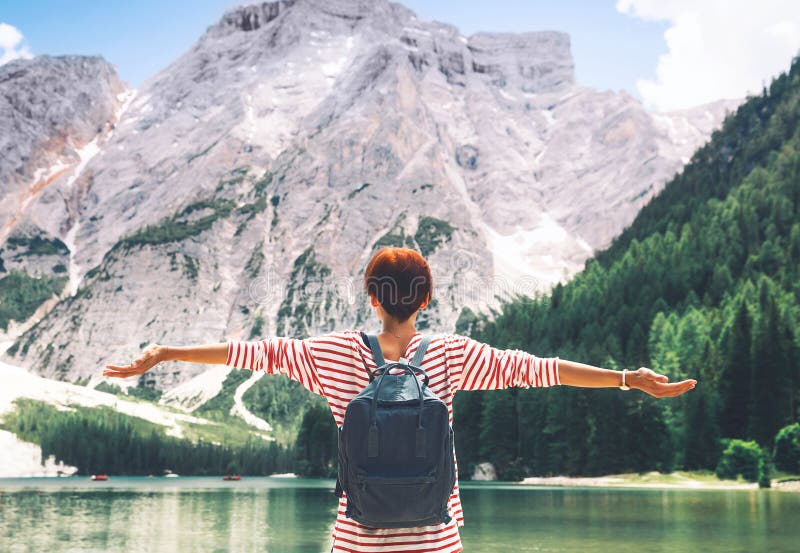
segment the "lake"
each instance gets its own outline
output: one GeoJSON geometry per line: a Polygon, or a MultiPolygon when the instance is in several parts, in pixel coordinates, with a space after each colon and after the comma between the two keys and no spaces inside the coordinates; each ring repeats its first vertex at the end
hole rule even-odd
{"type": "MultiPolygon", "coordinates": [[[[7,552],[254,552],[328,552],[336,505],[332,480],[245,478],[239,482],[225,482],[218,478],[113,478],[107,482],[90,482],[86,477],[69,478],[0,479],[0,551],[7,552]]],[[[460,529],[466,552],[665,552],[754,552],[800,552],[800,494],[766,490],[670,490],[603,488],[554,488],[501,484],[464,482],[462,492],[466,526],[460,529]]]]}

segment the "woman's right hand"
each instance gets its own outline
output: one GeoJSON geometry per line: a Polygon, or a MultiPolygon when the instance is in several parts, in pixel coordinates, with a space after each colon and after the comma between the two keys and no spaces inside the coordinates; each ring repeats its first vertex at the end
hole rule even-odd
{"type": "Polygon", "coordinates": [[[158,344],[150,343],[137,358],[128,365],[118,365],[108,364],[103,372],[103,376],[122,378],[143,374],[159,363],[166,360],[167,347],[158,344]]]}

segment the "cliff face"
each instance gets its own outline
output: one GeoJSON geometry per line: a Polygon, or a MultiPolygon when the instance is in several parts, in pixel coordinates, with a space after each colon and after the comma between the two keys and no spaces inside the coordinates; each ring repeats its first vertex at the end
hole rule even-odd
{"type": "MultiPolygon", "coordinates": [[[[421,328],[451,331],[462,306],[484,309],[510,293],[534,294],[575,273],[594,250],[608,244],[721,121],[728,104],[717,104],[678,114],[653,116],[627,94],[593,90],[575,84],[568,35],[554,32],[463,36],[451,25],[421,21],[403,6],[383,1],[296,1],[245,6],[226,13],[190,50],[128,97],[114,130],[71,178],[59,177],[28,202],[16,224],[31,236],[38,232],[60,238],[68,245],[69,285],[48,315],[20,336],[7,355],[45,375],[69,380],[97,374],[105,362],[128,359],[148,342],[187,344],[276,334],[303,335],[375,323],[360,288],[360,276],[370,255],[383,244],[418,247],[431,260],[437,299],[419,318],[421,328]],[[73,210],[54,209],[52,196],[66,197],[73,210]]],[[[198,373],[202,366],[166,366],[152,373],[158,387],[167,388],[198,373]]],[[[109,114],[127,99],[110,93],[109,114]]]]}
{"type": "Polygon", "coordinates": [[[0,66],[0,151],[2,155],[0,164],[0,244],[21,219],[32,199],[41,195],[50,183],[80,161],[82,149],[113,126],[115,113],[121,105],[121,96],[127,86],[119,80],[113,67],[100,57],[64,56],[56,57],[40,56],[32,60],[20,59],[0,66]]]}

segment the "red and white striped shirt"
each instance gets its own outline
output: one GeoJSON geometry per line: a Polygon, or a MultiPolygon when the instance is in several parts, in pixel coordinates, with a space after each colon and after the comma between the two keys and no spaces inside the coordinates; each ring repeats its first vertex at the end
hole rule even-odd
{"type": "MultiPolygon", "coordinates": [[[[357,330],[344,330],[305,339],[273,337],[257,341],[229,341],[226,366],[266,371],[271,374],[283,373],[309,390],[326,398],[337,426],[342,426],[347,405],[369,382],[365,365],[371,370],[377,369],[370,350],[357,330]]],[[[452,401],[456,390],[489,390],[513,387],[546,387],[559,384],[558,358],[540,358],[524,351],[513,349],[501,350],[458,334],[437,334],[432,337],[421,366],[429,376],[429,388],[447,404],[451,426],[453,421],[452,401]]],[[[407,553],[454,553],[462,550],[458,527],[465,525],[460,500],[456,464],[456,482],[448,504],[451,517],[450,523],[409,528],[383,529],[363,526],[345,516],[346,496],[339,498],[338,512],[332,535],[334,553],[402,552],[407,553]]],[[[418,331],[409,342],[403,357],[411,359],[422,336],[418,331]]]]}

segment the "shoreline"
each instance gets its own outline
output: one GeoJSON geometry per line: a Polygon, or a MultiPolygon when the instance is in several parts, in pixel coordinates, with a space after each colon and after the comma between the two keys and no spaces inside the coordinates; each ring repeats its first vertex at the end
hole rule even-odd
{"type": "MultiPolygon", "coordinates": [[[[697,473],[675,472],[667,474],[655,472],[650,472],[645,474],[631,473],[591,477],[577,477],[563,476],[541,477],[528,477],[517,483],[522,486],[571,487],[639,488],[660,489],[715,490],[759,490],[757,483],[740,480],[720,480],[712,473],[697,473]]],[[[773,479],[771,489],[782,491],[800,492],[800,480],[792,480],[780,481],[773,479]]]]}
{"type": "MultiPolygon", "coordinates": [[[[600,488],[686,490],[759,490],[758,483],[741,480],[720,480],[712,473],[677,472],[666,474],[651,472],[644,474],[631,473],[600,476],[536,476],[528,477],[518,482],[499,480],[464,480],[462,483],[468,486],[473,483],[477,484],[537,488],[600,488]]],[[[63,474],[59,476],[52,474],[21,474],[16,476],[0,475],[0,489],[3,483],[29,481],[74,483],[90,481],[90,475],[80,474],[63,474]]],[[[170,478],[164,475],[152,476],[122,476],[110,474],[110,479],[120,478],[124,481],[129,479],[143,482],[191,480],[223,481],[223,475],[181,475],[183,478],[170,478]]],[[[289,472],[258,476],[243,476],[242,479],[254,482],[265,480],[280,481],[307,481],[329,482],[331,478],[303,478],[294,473],[289,472]]],[[[770,489],[783,492],[800,493],[800,476],[787,475],[774,478],[770,489]]],[[[112,482],[102,482],[102,484],[114,486],[112,482]]]]}

